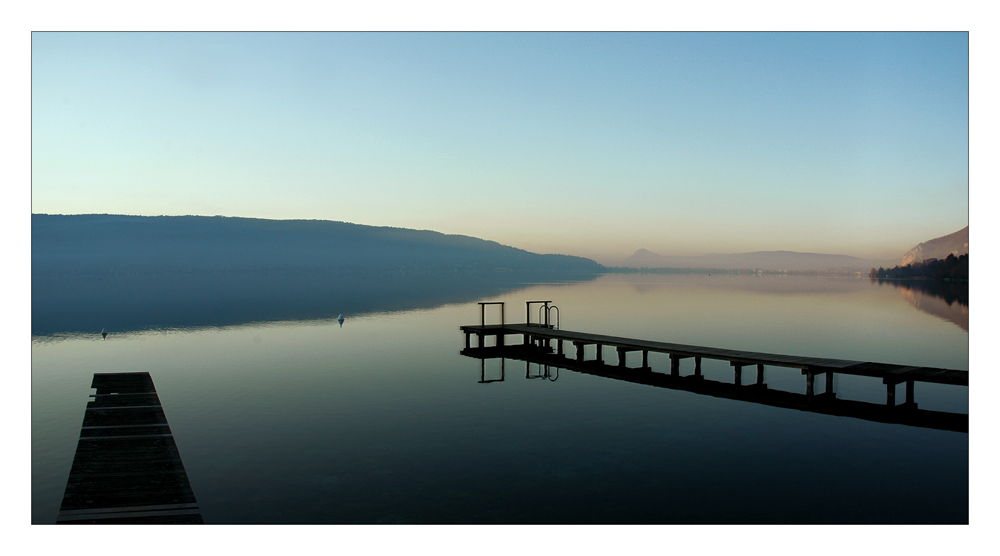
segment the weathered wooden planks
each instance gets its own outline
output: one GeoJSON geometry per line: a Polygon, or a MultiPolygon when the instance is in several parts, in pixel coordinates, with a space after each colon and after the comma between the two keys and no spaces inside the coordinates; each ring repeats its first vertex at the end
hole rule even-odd
{"type": "Polygon", "coordinates": [[[88,403],[75,456],[56,523],[62,524],[109,523],[204,523],[171,432],[149,373],[99,373],[94,375],[92,387],[97,389],[94,400],[88,403]]]}

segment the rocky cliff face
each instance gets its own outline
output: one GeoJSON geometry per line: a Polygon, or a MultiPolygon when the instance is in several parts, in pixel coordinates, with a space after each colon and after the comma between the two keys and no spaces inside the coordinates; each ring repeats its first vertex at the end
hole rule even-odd
{"type": "Polygon", "coordinates": [[[966,227],[954,233],[919,244],[907,252],[902,258],[899,266],[904,266],[914,263],[918,263],[930,258],[943,259],[952,254],[959,256],[969,252],[969,244],[968,225],[966,227]]]}

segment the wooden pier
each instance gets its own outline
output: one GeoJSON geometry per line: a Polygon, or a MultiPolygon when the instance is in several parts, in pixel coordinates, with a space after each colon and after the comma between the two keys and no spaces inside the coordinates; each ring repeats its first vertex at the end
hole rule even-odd
{"type": "Polygon", "coordinates": [[[529,302],[528,321],[524,324],[485,324],[485,312],[482,324],[460,326],[465,335],[465,347],[461,354],[478,358],[513,358],[618,379],[789,408],[925,427],[968,432],[968,415],[922,410],[917,408],[914,385],[918,382],[968,386],[968,371],[870,362],[743,351],[627,338],[556,329],[544,314],[537,323],[530,323],[530,304],[551,302],[529,302]],[[834,373],[879,378],[886,387],[886,404],[881,404],[837,399],[833,386],[834,373]],[[799,369],[805,378],[805,393],[799,394],[768,389],[764,381],[765,366],[799,369]],[[733,383],[705,380],[700,368],[703,359],[728,361],[733,370],[733,383]],[[669,374],[651,372],[648,362],[649,352],[666,353],[670,360],[669,374]],[[630,352],[642,352],[641,367],[626,367],[626,354],[630,352]],[[603,351],[606,346],[614,349],[617,354],[617,365],[605,364],[603,351]],[[694,359],[693,374],[681,376],[680,361],[684,359],[694,359]],[[905,401],[896,404],[895,389],[900,383],[905,384],[905,401]],[[596,359],[584,360],[584,348],[588,345],[596,346],[596,359]],[[509,335],[523,336],[522,344],[507,344],[504,338],[509,335]],[[744,367],[756,370],[754,380],[744,383],[744,367]],[[825,379],[824,392],[816,393],[816,376],[825,379]],[[495,345],[487,348],[485,339],[490,336],[495,337],[495,345]],[[575,352],[569,357],[564,347],[574,346],[575,352]],[[477,338],[476,346],[472,345],[472,337],[477,338]]]}
{"type": "Polygon", "coordinates": [[[201,524],[203,520],[173,437],[149,373],[99,373],[94,375],[91,387],[97,389],[94,400],[88,403],[75,456],[56,524],[201,524]]]}

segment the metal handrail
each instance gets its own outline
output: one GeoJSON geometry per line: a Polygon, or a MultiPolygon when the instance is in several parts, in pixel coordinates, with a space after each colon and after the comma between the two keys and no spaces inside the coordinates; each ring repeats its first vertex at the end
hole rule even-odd
{"type": "MultiPolygon", "coordinates": [[[[536,300],[532,301],[526,301],[526,325],[530,326],[530,304],[543,304],[547,308],[551,302],[551,300],[536,300]]],[[[538,326],[543,326],[548,327],[548,322],[542,323],[541,318],[540,316],[538,326]]]]}
{"type": "Polygon", "coordinates": [[[557,324],[554,328],[558,330],[559,328],[559,321],[560,313],[557,306],[554,305],[550,306],[546,304],[539,307],[539,325],[542,326],[542,315],[543,309],[545,312],[544,327],[549,328],[553,328],[550,317],[552,309],[556,309],[557,320],[557,324]]]}

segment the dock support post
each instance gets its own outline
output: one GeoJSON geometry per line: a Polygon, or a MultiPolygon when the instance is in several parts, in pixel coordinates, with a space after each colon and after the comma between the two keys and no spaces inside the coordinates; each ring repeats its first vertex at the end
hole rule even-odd
{"type": "Polygon", "coordinates": [[[648,368],[648,351],[643,349],[642,354],[642,367],[644,368],[648,368]]]}
{"type": "Polygon", "coordinates": [[[807,380],[806,387],[806,395],[811,398],[814,394],[814,374],[807,369],[805,372],[807,380]]]}
{"type": "Polygon", "coordinates": [[[503,334],[498,334],[495,336],[496,340],[496,345],[499,347],[504,347],[505,343],[505,335],[503,334]]]}
{"type": "Polygon", "coordinates": [[[626,353],[623,347],[617,347],[618,361],[618,366],[623,368],[626,367],[626,353]]]}
{"type": "Polygon", "coordinates": [[[576,349],[576,360],[580,362],[584,362],[584,344],[577,342],[573,342],[576,349]]]}
{"type": "Polygon", "coordinates": [[[700,377],[702,376],[701,365],[701,357],[696,355],[695,360],[695,369],[694,376],[700,377]]]}
{"type": "Polygon", "coordinates": [[[742,385],[742,363],[733,363],[735,373],[734,384],[738,386],[742,385]]]}
{"type": "Polygon", "coordinates": [[[563,339],[559,339],[557,345],[557,354],[561,356],[564,355],[563,343],[563,339]]]}
{"type": "Polygon", "coordinates": [[[596,361],[600,363],[603,363],[603,345],[601,344],[596,344],[596,361]]]}
{"type": "Polygon", "coordinates": [[[760,386],[764,384],[764,365],[759,363],[757,365],[756,385],[760,386]]]}
{"type": "Polygon", "coordinates": [[[481,348],[485,347],[485,336],[482,332],[477,335],[478,337],[478,347],[481,348]]]}
{"type": "Polygon", "coordinates": [[[889,407],[895,407],[895,393],[896,383],[889,382],[887,385],[887,400],[886,405],[889,407]]]}
{"type": "Polygon", "coordinates": [[[465,334],[465,347],[466,349],[470,349],[470,339],[471,335],[468,331],[465,334]]]}
{"type": "Polygon", "coordinates": [[[907,380],[906,382],[905,399],[905,403],[909,406],[914,406],[914,380],[907,380]]]}
{"type": "Polygon", "coordinates": [[[825,394],[826,394],[832,397],[834,389],[833,386],[833,371],[829,371],[826,373],[825,394]]]}
{"type": "Polygon", "coordinates": [[[679,364],[680,358],[672,353],[670,356],[670,374],[675,377],[679,376],[679,364]]]}

